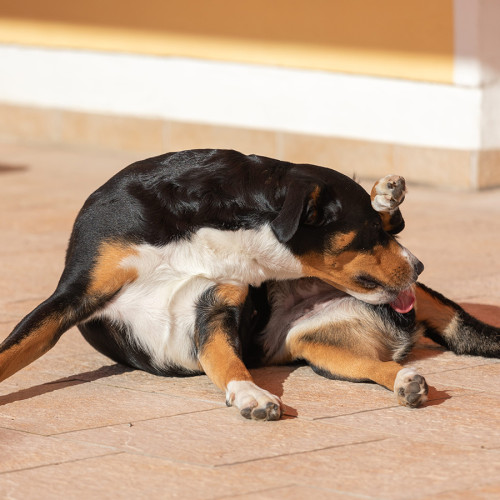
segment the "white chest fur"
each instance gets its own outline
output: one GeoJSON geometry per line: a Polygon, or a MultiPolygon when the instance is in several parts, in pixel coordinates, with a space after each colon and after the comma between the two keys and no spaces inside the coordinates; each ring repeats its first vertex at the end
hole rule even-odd
{"type": "Polygon", "coordinates": [[[208,228],[202,228],[187,239],[159,247],[143,244],[136,247],[136,255],[128,257],[121,263],[121,267],[132,267],[138,271],[138,279],[125,287],[100,315],[127,324],[135,342],[151,355],[153,362],[159,366],[173,364],[195,370],[199,366],[193,354],[193,338],[196,314],[195,303],[203,291],[217,283],[227,283],[260,285],[264,280],[299,278],[302,274],[302,265],[289,250],[277,241],[270,227],[266,225],[258,229],[227,231],[208,228]]]}

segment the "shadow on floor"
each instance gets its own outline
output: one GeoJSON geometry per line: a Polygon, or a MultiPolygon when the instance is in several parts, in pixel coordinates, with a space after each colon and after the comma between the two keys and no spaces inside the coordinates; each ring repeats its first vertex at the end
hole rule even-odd
{"type": "Polygon", "coordinates": [[[132,371],[132,369],[119,364],[115,364],[102,367],[96,370],[85,372],[28,388],[4,396],[0,396],[0,406],[15,402],[24,400],[69,387],[90,382],[111,376],[120,374],[132,371]]]}
{"type": "MultiPolygon", "coordinates": [[[[252,377],[257,385],[262,388],[281,398],[284,393],[284,385],[289,376],[298,368],[305,365],[305,363],[297,363],[292,365],[287,365],[266,367],[254,370],[251,370],[252,377]]],[[[283,405],[283,414],[282,419],[297,417],[298,413],[297,409],[287,405],[283,405]]]]}
{"type": "Polygon", "coordinates": [[[0,164],[0,174],[16,173],[23,172],[27,171],[29,168],[28,166],[24,165],[4,164],[0,164]]]}

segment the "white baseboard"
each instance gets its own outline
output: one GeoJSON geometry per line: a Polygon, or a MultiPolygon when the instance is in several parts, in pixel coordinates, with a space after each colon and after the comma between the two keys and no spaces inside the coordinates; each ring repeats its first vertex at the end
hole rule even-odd
{"type": "MultiPolygon", "coordinates": [[[[482,89],[478,88],[389,79],[243,64],[124,54],[0,45],[0,101],[17,105],[45,107],[89,113],[112,114],[269,130],[406,145],[461,150],[479,150],[483,147],[481,133],[482,89]]],[[[500,148],[500,133],[491,135],[487,147],[500,148]]]]}

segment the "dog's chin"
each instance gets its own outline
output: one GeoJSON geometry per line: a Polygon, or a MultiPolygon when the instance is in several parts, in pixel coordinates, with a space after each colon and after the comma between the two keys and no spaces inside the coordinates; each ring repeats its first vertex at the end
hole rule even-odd
{"type": "Polygon", "coordinates": [[[347,293],[352,296],[363,302],[374,305],[380,305],[387,304],[398,313],[405,314],[411,311],[414,307],[416,298],[415,293],[414,286],[412,285],[402,290],[396,291],[382,288],[366,293],[362,293],[346,290],[347,293]]]}

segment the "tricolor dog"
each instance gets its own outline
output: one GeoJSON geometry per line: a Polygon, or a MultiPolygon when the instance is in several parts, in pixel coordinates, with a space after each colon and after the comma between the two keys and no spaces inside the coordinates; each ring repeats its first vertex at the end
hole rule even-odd
{"type": "Polygon", "coordinates": [[[225,392],[227,404],[236,407],[245,418],[277,420],[282,412],[279,398],[254,384],[247,368],[251,363],[274,364],[303,360],[321,375],[333,378],[373,381],[394,391],[400,404],[415,407],[426,400],[427,386],[422,376],[398,363],[408,353],[418,336],[423,334],[459,353],[500,357],[499,330],[471,318],[459,306],[416,282],[424,265],[393,237],[405,225],[398,206],[405,196],[404,180],[394,175],[380,180],[369,194],[353,180],[330,169],[223,150],[195,150],[167,154],[135,163],[118,173],[89,197],[76,219],[68,247],[64,271],[53,295],[26,316],[0,346],[0,381],[8,377],[51,349],[63,333],[76,324],[90,345],[119,363],[160,375],[184,375],[204,373],[225,392]]]}

